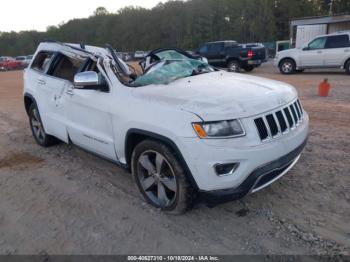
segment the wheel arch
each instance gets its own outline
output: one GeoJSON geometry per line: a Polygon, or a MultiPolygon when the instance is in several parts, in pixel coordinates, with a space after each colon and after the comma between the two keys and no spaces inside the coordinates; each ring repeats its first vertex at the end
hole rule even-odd
{"type": "Polygon", "coordinates": [[[193,176],[181,152],[175,143],[169,138],[159,134],[144,130],[131,128],[127,131],[125,139],[125,153],[126,163],[129,169],[131,168],[131,158],[134,148],[141,142],[147,139],[154,140],[163,143],[169,147],[173,152],[183,167],[185,171],[186,175],[194,189],[198,190],[199,189],[197,184],[193,177],[193,176]]]}
{"type": "Polygon", "coordinates": [[[239,63],[240,65],[241,62],[239,58],[235,57],[227,57],[226,60],[226,66],[228,66],[230,62],[235,61],[239,63]]]}
{"type": "Polygon", "coordinates": [[[350,62],[350,57],[346,59],[343,65],[343,68],[345,68],[348,62],[350,62]]]}
{"type": "Polygon", "coordinates": [[[285,57],[281,59],[278,64],[278,67],[280,67],[283,61],[288,60],[292,60],[293,61],[295,66],[297,66],[297,64],[295,58],[291,57],[285,57]]]}
{"type": "Polygon", "coordinates": [[[37,103],[35,99],[31,94],[27,93],[25,93],[24,96],[24,104],[27,115],[29,114],[29,112],[30,106],[34,103],[37,107],[37,103]]]}

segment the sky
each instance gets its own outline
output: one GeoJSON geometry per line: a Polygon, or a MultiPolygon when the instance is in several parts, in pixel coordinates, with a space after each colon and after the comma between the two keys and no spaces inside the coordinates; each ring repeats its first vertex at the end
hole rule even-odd
{"type": "Polygon", "coordinates": [[[47,26],[60,24],[74,18],[84,18],[90,16],[97,7],[101,6],[106,7],[109,12],[115,12],[119,9],[126,6],[141,6],[147,8],[151,8],[160,2],[164,2],[164,0],[1,0],[0,5],[1,14],[0,17],[0,31],[4,32],[13,31],[31,30],[46,31],[47,26]]]}

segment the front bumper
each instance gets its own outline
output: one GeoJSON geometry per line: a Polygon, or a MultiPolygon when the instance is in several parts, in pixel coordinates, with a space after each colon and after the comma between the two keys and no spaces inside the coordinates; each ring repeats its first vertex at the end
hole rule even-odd
{"type": "Polygon", "coordinates": [[[261,141],[257,129],[252,118],[241,119],[246,132],[246,136],[229,139],[210,139],[188,138],[179,138],[176,143],[185,161],[194,180],[196,188],[201,191],[210,191],[231,189],[239,187],[248,177],[256,169],[278,159],[299,147],[306,139],[308,135],[308,126],[309,118],[305,111],[302,122],[298,126],[288,130],[288,132],[267,141],[261,141]],[[217,164],[229,164],[231,163],[239,163],[237,169],[231,174],[220,176],[214,171],[217,164]]]}
{"type": "Polygon", "coordinates": [[[210,205],[214,205],[234,200],[239,199],[250,193],[253,193],[261,189],[270,184],[281,177],[289,171],[296,163],[299,158],[302,151],[306,144],[307,140],[306,138],[303,143],[289,153],[269,163],[255,169],[238,187],[230,189],[217,190],[209,191],[200,191],[200,198],[210,205]]]}

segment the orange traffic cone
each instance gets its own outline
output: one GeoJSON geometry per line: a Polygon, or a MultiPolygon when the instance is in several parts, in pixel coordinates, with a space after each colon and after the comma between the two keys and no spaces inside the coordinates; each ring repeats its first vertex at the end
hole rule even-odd
{"type": "Polygon", "coordinates": [[[326,97],[329,95],[330,87],[330,85],[327,78],[325,79],[324,80],[324,81],[320,83],[319,88],[319,96],[326,97]]]}

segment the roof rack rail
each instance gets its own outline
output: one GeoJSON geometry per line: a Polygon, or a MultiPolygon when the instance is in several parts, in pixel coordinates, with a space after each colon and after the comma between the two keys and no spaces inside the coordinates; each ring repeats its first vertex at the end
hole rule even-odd
{"type": "Polygon", "coordinates": [[[49,40],[45,40],[42,42],[49,43],[54,43],[62,45],[73,49],[79,51],[95,56],[99,57],[98,56],[98,55],[94,53],[90,52],[85,49],[85,45],[82,41],[79,45],[81,46],[79,47],[81,48],[73,46],[69,44],[54,40],[48,39],[49,40]]]}

